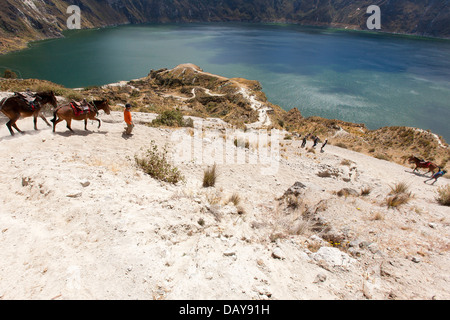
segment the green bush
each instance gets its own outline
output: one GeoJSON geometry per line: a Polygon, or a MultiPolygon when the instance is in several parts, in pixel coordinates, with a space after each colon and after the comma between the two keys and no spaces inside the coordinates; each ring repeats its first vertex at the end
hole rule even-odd
{"type": "Polygon", "coordinates": [[[136,163],[145,173],[149,175],[153,178],[162,181],[174,184],[185,180],[184,176],[181,173],[178,168],[174,167],[169,163],[168,158],[168,152],[166,146],[161,153],[153,140],[152,140],[150,149],[148,149],[144,157],[142,158],[135,156],[136,163]]]}
{"type": "Polygon", "coordinates": [[[182,112],[180,110],[176,109],[177,110],[169,110],[165,111],[158,116],[157,118],[152,121],[152,125],[155,126],[182,127],[193,127],[193,120],[190,118],[186,120],[184,120],[182,112]]]}
{"type": "Polygon", "coordinates": [[[4,75],[3,77],[7,79],[17,79],[18,77],[16,73],[11,70],[7,69],[4,71],[4,75]]]}

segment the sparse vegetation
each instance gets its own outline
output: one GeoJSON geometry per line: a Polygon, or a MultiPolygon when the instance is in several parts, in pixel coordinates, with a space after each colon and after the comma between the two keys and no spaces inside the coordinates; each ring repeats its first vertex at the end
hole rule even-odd
{"type": "Polygon", "coordinates": [[[391,191],[386,199],[386,203],[389,209],[390,208],[397,208],[404,204],[408,203],[412,198],[412,194],[409,190],[409,186],[405,183],[403,182],[399,182],[401,183],[397,183],[393,186],[390,186],[391,190],[391,191]]]}
{"type": "Polygon", "coordinates": [[[162,152],[159,151],[157,146],[153,140],[151,146],[147,151],[144,157],[135,156],[135,162],[145,173],[149,175],[153,178],[162,181],[174,184],[185,180],[184,176],[181,173],[178,168],[175,167],[170,164],[168,158],[168,152],[166,146],[162,152]]]}
{"type": "Polygon", "coordinates": [[[203,187],[205,188],[214,187],[217,179],[217,167],[215,163],[212,167],[208,168],[204,171],[203,182],[203,187]]]}
{"type": "Polygon", "coordinates": [[[240,203],[241,199],[238,193],[234,192],[236,193],[233,193],[231,197],[229,198],[228,202],[232,202],[235,206],[238,206],[240,203]]]}
{"type": "Polygon", "coordinates": [[[439,187],[438,191],[438,195],[436,199],[440,204],[446,206],[450,206],[450,185],[448,185],[444,187],[439,187]]]}
{"type": "Polygon", "coordinates": [[[345,144],[341,142],[339,142],[335,144],[335,146],[346,149],[348,149],[348,146],[345,144]]]}
{"type": "Polygon", "coordinates": [[[11,70],[7,69],[4,72],[4,73],[3,77],[7,79],[17,79],[18,77],[16,73],[11,70]]]}
{"type": "Polygon", "coordinates": [[[287,207],[294,210],[299,208],[300,203],[298,197],[292,194],[288,195],[285,200],[287,201],[286,202],[287,207]]]}
{"type": "Polygon", "coordinates": [[[154,126],[158,126],[179,127],[193,127],[193,122],[191,118],[184,120],[182,112],[180,110],[176,109],[177,110],[167,110],[161,113],[157,118],[153,120],[151,124],[154,126]]]}
{"type": "Polygon", "coordinates": [[[390,195],[393,195],[404,194],[408,193],[409,187],[406,183],[402,182],[394,184],[394,186],[390,186],[391,190],[390,195]]]}

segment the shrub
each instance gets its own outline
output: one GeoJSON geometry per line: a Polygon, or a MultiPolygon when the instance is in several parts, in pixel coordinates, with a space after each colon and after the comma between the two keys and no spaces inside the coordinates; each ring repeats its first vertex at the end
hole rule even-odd
{"type": "Polygon", "coordinates": [[[185,121],[182,113],[180,110],[176,109],[177,110],[167,110],[160,114],[157,118],[152,121],[152,125],[155,126],[182,127],[193,127],[193,122],[191,118],[185,121]]]}
{"type": "Polygon", "coordinates": [[[7,79],[17,79],[18,77],[16,73],[11,70],[7,69],[4,71],[4,75],[3,77],[7,79]]]}
{"type": "Polygon", "coordinates": [[[390,208],[397,208],[400,206],[409,202],[411,198],[411,194],[396,194],[386,199],[386,203],[389,209],[390,208]]]}
{"type": "Polygon", "coordinates": [[[294,195],[295,194],[291,194],[286,197],[286,204],[288,208],[295,210],[299,208],[300,204],[299,198],[294,195]]]}
{"type": "Polygon", "coordinates": [[[164,152],[160,152],[154,141],[152,141],[150,149],[147,150],[145,157],[141,158],[135,156],[136,163],[145,173],[149,175],[153,178],[162,181],[174,184],[185,180],[185,179],[178,169],[170,164],[167,156],[168,152],[166,146],[163,151],[164,152]]]}
{"type": "Polygon", "coordinates": [[[204,171],[203,182],[203,187],[208,188],[208,187],[212,187],[214,186],[216,182],[217,176],[216,164],[215,163],[212,167],[208,168],[204,171]]]}
{"type": "Polygon", "coordinates": [[[445,186],[447,187],[439,187],[438,191],[438,195],[436,199],[441,205],[450,206],[450,185],[445,186]]]}
{"type": "Polygon", "coordinates": [[[378,155],[377,153],[374,157],[381,160],[390,161],[390,159],[388,155],[379,153],[378,155]]]}
{"type": "Polygon", "coordinates": [[[391,190],[390,195],[406,194],[408,191],[409,190],[409,186],[405,183],[403,182],[399,182],[401,183],[397,183],[393,186],[390,186],[391,190]]]}
{"type": "Polygon", "coordinates": [[[233,193],[233,194],[228,201],[228,202],[232,202],[235,206],[238,206],[241,200],[241,199],[238,193],[233,193]]]}
{"type": "Polygon", "coordinates": [[[386,198],[386,203],[389,208],[397,208],[402,205],[407,203],[411,200],[412,196],[412,192],[409,192],[409,187],[406,183],[402,182],[398,183],[397,182],[394,186],[390,186],[391,190],[389,194],[388,198],[386,198]]]}

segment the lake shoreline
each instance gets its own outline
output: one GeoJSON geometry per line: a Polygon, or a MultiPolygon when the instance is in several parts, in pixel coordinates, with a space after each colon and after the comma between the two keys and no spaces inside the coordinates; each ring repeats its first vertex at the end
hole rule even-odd
{"type": "Polygon", "coordinates": [[[450,93],[446,87],[449,64],[443,60],[450,48],[446,40],[436,41],[432,39],[365,31],[335,29],[278,22],[250,23],[219,22],[215,23],[156,23],[117,25],[86,30],[64,32],[64,38],[34,42],[23,52],[0,59],[0,66],[11,66],[20,78],[45,79],[72,88],[96,86],[144,77],[148,71],[148,66],[155,69],[174,66],[186,62],[192,62],[215,74],[258,80],[272,102],[288,110],[297,107],[306,115],[340,119],[355,123],[365,123],[367,127],[373,130],[387,126],[407,126],[428,129],[441,135],[448,141],[450,136],[445,123],[434,118],[433,113],[439,113],[442,119],[447,116],[448,110],[444,102],[450,99],[450,93]],[[404,55],[412,50],[416,53],[408,58],[404,55]],[[133,58],[133,62],[128,63],[128,55],[133,58]],[[72,61],[73,67],[67,65],[66,61],[72,61]],[[90,55],[92,59],[85,60],[85,55],[90,55]]]}

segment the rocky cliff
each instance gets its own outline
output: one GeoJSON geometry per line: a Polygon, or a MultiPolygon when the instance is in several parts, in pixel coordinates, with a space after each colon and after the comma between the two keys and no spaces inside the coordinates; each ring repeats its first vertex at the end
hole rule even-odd
{"type": "Polygon", "coordinates": [[[71,1],[61,0],[0,0],[0,53],[24,47],[28,41],[61,36],[66,27],[66,20],[71,15],[66,13],[68,5],[78,5],[81,10],[81,28],[89,28],[131,23],[160,22],[240,21],[263,22],[283,22],[336,27],[342,27],[365,30],[368,16],[366,10],[369,5],[379,5],[382,13],[382,31],[450,38],[450,1],[444,0],[435,1],[407,0],[388,1],[382,0],[338,0],[334,1],[326,0],[307,1],[303,0],[199,0],[195,1],[191,0],[166,1],[160,0],[75,0],[71,1]]]}

